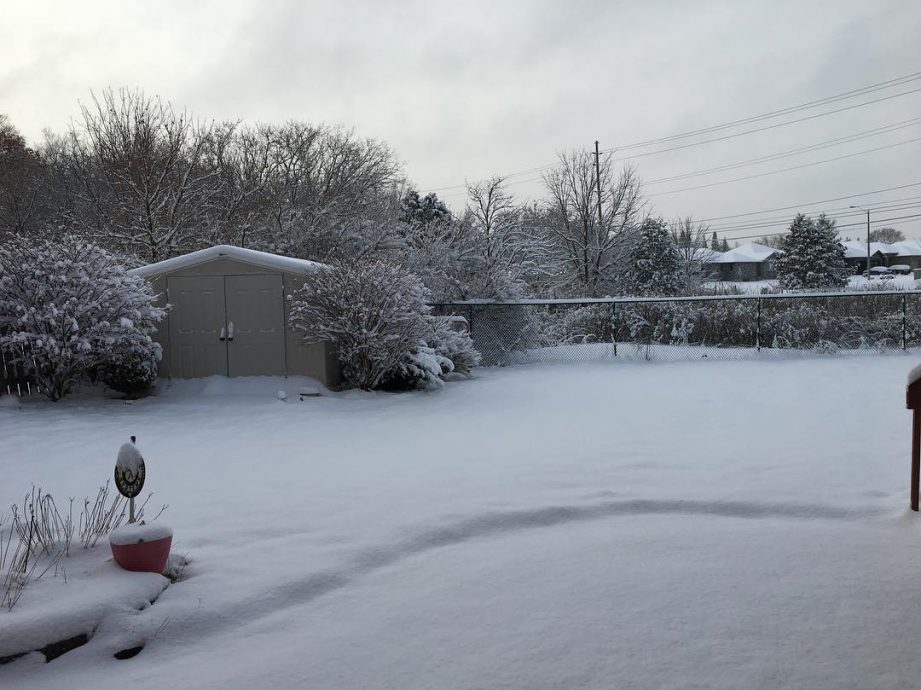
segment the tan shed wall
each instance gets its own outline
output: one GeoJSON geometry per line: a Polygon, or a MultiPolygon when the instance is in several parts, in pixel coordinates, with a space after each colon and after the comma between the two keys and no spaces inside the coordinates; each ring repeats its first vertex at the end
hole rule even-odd
{"type": "MultiPolygon", "coordinates": [[[[300,375],[313,377],[332,389],[341,384],[341,373],[334,345],[330,343],[304,343],[300,335],[287,326],[290,307],[287,297],[299,288],[304,279],[303,275],[288,273],[252,265],[229,258],[220,258],[197,265],[177,270],[151,278],[150,282],[158,296],[157,305],[166,304],[167,280],[168,276],[214,276],[252,274],[282,274],[285,298],[285,330],[287,371],[289,375],[300,375]]],[[[170,377],[169,324],[168,314],[153,337],[161,345],[163,354],[159,369],[160,377],[170,377]]]]}

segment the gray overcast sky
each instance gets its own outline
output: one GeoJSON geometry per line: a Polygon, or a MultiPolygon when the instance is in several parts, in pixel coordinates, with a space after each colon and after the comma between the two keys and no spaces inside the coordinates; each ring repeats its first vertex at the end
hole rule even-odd
{"type": "MultiPolygon", "coordinates": [[[[385,140],[396,150],[412,182],[422,191],[434,189],[455,207],[463,203],[462,189],[441,189],[498,173],[505,174],[548,164],[560,149],[589,148],[597,137],[606,148],[720,123],[828,96],[921,70],[921,2],[914,0],[621,2],[400,1],[330,2],[267,1],[39,2],[5,2],[3,40],[0,44],[0,108],[30,140],[37,141],[44,126],[63,131],[90,89],[137,85],[207,118],[276,121],[293,118],[354,126],[360,134],[385,140]]],[[[897,131],[727,173],[648,185],[647,191],[657,213],[708,218],[836,197],[921,181],[921,142],[777,175],[673,194],[671,190],[782,168],[921,137],[918,124],[897,131]]],[[[718,143],[635,159],[642,177],[650,180],[754,158],[921,117],[921,92],[873,105],[718,143]]],[[[521,200],[540,195],[540,183],[525,174],[513,179],[511,188],[521,200]]],[[[873,202],[921,195],[920,186],[855,201],[873,202]]],[[[921,88],[919,81],[840,105],[921,88]]],[[[921,222],[914,220],[898,226],[909,234],[921,237],[921,222]]],[[[887,215],[921,213],[920,206],[887,215]]]]}

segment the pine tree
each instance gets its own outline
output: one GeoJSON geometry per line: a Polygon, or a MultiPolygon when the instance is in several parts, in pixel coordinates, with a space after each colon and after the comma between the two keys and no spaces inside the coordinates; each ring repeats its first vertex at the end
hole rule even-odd
{"type": "Polygon", "coordinates": [[[633,293],[655,295],[672,295],[678,293],[683,287],[680,272],[680,255],[665,222],[661,219],[649,218],[644,221],[639,230],[639,238],[630,253],[628,261],[629,267],[626,276],[626,288],[633,293]]]}
{"type": "Polygon", "coordinates": [[[452,214],[444,203],[438,199],[437,194],[431,192],[421,197],[417,191],[410,189],[401,202],[401,220],[408,224],[417,223],[424,225],[449,220],[452,214]]]}
{"type": "Polygon", "coordinates": [[[844,260],[844,249],[837,236],[834,220],[830,220],[823,214],[816,220],[799,213],[792,222],[782,248],[783,253],[776,261],[778,277],[781,287],[788,289],[839,287],[846,285],[849,272],[844,260]]]}
{"type": "Polygon", "coordinates": [[[725,253],[726,252],[730,251],[730,247],[727,239],[725,238],[724,238],[719,248],[720,251],[725,253]]]}
{"type": "Polygon", "coordinates": [[[720,251],[720,244],[715,231],[711,235],[710,249],[714,251],[720,251]]]}

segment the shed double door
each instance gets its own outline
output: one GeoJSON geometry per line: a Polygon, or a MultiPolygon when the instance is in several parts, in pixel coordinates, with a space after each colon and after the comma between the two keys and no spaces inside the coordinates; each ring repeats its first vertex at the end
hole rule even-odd
{"type": "Polygon", "coordinates": [[[285,374],[285,320],[282,276],[277,274],[244,274],[219,276],[169,277],[167,281],[168,299],[172,307],[169,317],[170,346],[170,375],[182,378],[195,378],[213,375],[242,376],[285,374]]]}

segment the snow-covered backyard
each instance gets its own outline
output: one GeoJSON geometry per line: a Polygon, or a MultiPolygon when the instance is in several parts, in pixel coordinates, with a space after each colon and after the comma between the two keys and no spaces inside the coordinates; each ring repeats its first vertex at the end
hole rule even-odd
{"type": "MultiPolygon", "coordinates": [[[[0,666],[1,688],[257,688],[906,688],[921,683],[921,522],[908,509],[910,413],[905,410],[905,378],[918,356],[789,358],[778,361],[655,363],[629,362],[480,369],[472,380],[455,382],[434,393],[378,394],[351,392],[298,401],[296,379],[184,381],[133,405],[99,398],[0,405],[0,506],[19,501],[34,482],[60,497],[88,495],[111,476],[117,448],[133,433],[145,455],[151,505],[170,504],[161,519],[175,529],[174,550],[191,558],[184,580],[169,586],[152,606],[141,606],[118,587],[139,575],[116,571],[104,542],[88,553],[75,546],[72,582],[48,576],[26,592],[13,612],[0,611],[0,642],[38,611],[96,577],[111,590],[110,607],[90,642],[47,664],[37,654],[0,666]],[[128,661],[112,659],[113,652],[142,643],[145,649],[128,661]]],[[[147,578],[137,590],[154,597],[158,586],[147,578]]]]}

